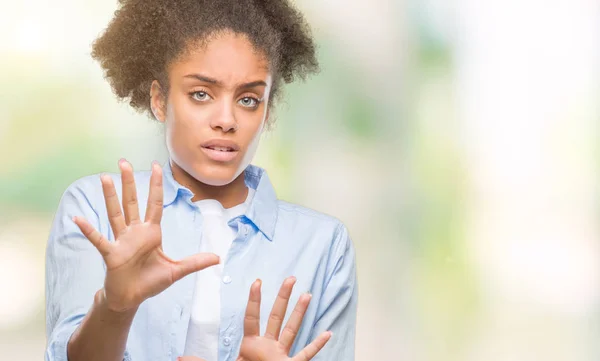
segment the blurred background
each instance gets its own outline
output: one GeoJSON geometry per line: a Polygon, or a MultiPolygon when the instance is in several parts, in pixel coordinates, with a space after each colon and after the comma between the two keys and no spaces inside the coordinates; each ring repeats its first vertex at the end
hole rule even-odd
{"type": "MultiPolygon", "coordinates": [[[[320,45],[321,74],[286,89],[286,101],[278,106],[276,129],[265,135],[254,163],[267,169],[280,198],[336,216],[347,224],[357,250],[359,300],[356,360],[467,361],[600,360],[600,128],[600,2],[593,0],[491,0],[298,0],[311,25],[320,45]]],[[[84,175],[117,171],[117,160],[124,156],[138,169],[149,169],[151,160],[166,161],[167,154],[159,125],[116,101],[98,66],[89,56],[91,42],[103,31],[117,6],[117,1],[29,0],[14,2],[2,1],[0,13],[0,335],[0,360],[43,360],[44,346],[44,276],[45,246],[58,201],[68,185],[84,175]]]]}

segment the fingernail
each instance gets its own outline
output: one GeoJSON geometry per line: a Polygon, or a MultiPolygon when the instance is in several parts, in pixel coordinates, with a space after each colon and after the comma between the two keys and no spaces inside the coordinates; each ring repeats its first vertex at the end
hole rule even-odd
{"type": "Polygon", "coordinates": [[[125,158],[121,158],[118,162],[119,165],[127,160],[125,158]]]}

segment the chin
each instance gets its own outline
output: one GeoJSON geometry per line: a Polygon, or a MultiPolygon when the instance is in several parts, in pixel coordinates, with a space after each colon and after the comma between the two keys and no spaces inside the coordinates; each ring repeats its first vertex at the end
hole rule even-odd
{"type": "Polygon", "coordinates": [[[184,171],[191,177],[204,184],[217,187],[225,186],[231,183],[240,176],[245,168],[244,164],[246,164],[244,156],[229,163],[218,162],[205,158],[201,155],[194,157],[187,153],[187,156],[179,157],[177,152],[170,152],[172,160],[184,171]]]}
{"type": "Polygon", "coordinates": [[[235,180],[239,174],[236,174],[237,167],[233,165],[198,165],[193,176],[195,178],[199,181],[205,184],[212,186],[224,186],[229,184],[235,180]]]}

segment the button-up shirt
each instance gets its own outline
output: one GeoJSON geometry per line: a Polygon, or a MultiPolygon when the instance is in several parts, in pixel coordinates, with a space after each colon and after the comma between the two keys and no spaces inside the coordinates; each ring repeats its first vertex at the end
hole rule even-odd
{"type": "MultiPolygon", "coordinates": [[[[357,296],[357,289],[354,247],[345,226],[336,218],[298,205],[279,200],[265,170],[250,164],[244,171],[245,184],[255,190],[255,194],[245,213],[228,222],[237,235],[228,252],[220,290],[221,302],[218,354],[218,361],[236,361],[243,336],[243,320],[251,284],[257,279],[262,279],[261,334],[265,332],[268,317],[282,283],[286,277],[294,275],[297,279],[284,320],[285,324],[301,294],[310,291],[312,299],[290,353],[294,355],[324,331],[332,330],[332,338],[313,360],[318,361],[354,361],[354,350],[357,296]]],[[[72,183],[63,194],[53,221],[46,250],[46,361],[67,361],[67,342],[92,305],[96,291],[103,287],[106,267],[100,254],[72,221],[73,216],[83,217],[110,241],[115,239],[108,218],[99,175],[95,174],[81,178],[72,183]]],[[[192,274],[178,281],[158,295],[144,301],[137,310],[129,333],[124,360],[143,361],[173,361],[183,354],[190,317],[196,274],[192,274]]],[[[169,160],[163,166],[163,215],[161,223],[164,252],[173,259],[181,259],[199,252],[203,216],[192,200],[194,193],[174,180],[169,160]]],[[[140,219],[144,219],[151,171],[135,171],[134,175],[140,211],[140,219]]],[[[122,199],[120,173],[110,173],[118,195],[122,199]]]]}

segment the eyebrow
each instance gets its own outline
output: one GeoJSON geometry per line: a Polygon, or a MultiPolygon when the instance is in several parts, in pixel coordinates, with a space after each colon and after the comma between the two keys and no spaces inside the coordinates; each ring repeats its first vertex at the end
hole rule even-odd
{"type": "MultiPolygon", "coordinates": [[[[222,86],[223,84],[219,81],[215,79],[199,74],[189,74],[184,76],[184,78],[188,78],[200,80],[200,81],[208,83],[217,85],[218,86],[222,86]]],[[[258,81],[254,81],[247,83],[241,84],[238,88],[245,89],[252,88],[258,86],[267,86],[266,82],[261,80],[256,80],[258,81]]]]}

